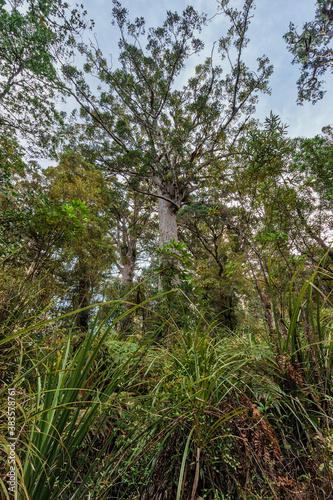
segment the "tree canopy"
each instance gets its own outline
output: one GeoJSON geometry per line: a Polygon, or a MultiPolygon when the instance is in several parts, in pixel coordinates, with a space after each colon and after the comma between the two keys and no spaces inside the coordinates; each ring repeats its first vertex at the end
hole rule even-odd
{"type": "Polygon", "coordinates": [[[315,16],[314,20],[306,22],[303,26],[301,32],[298,32],[296,26],[290,22],[289,31],[284,36],[287,43],[288,49],[294,56],[293,63],[301,65],[301,74],[297,83],[298,89],[298,103],[301,104],[305,101],[311,101],[313,104],[322,99],[326,91],[323,87],[324,82],[322,78],[327,71],[332,72],[333,54],[331,43],[333,32],[333,2],[328,0],[317,0],[315,16]]]}

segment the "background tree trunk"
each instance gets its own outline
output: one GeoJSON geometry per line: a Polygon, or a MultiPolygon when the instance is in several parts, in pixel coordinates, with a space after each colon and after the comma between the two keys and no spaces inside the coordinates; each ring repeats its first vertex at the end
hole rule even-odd
{"type": "Polygon", "coordinates": [[[121,262],[122,267],[121,268],[121,273],[124,284],[129,285],[133,284],[135,266],[136,264],[136,241],[129,238],[128,240],[128,244],[123,245],[120,250],[121,262]]]}

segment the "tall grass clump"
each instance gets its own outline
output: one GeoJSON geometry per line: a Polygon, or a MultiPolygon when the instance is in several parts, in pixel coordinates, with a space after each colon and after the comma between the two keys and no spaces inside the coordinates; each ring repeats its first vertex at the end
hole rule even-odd
{"type": "MultiPolygon", "coordinates": [[[[79,349],[73,350],[71,346],[71,332],[61,341],[44,349],[42,357],[38,351],[39,337],[46,327],[56,320],[37,321],[34,325],[17,330],[1,339],[3,345],[11,345],[19,340],[25,343],[26,349],[22,355],[26,369],[18,369],[15,377],[6,383],[1,393],[3,415],[6,414],[7,387],[16,387],[17,398],[16,417],[17,442],[16,455],[18,482],[17,498],[28,499],[84,498],[97,491],[103,491],[103,472],[100,464],[109,455],[112,465],[126,456],[126,451],[115,446],[118,434],[122,435],[123,419],[129,410],[136,406],[132,387],[137,386],[140,375],[139,365],[146,352],[148,343],[136,344],[129,339],[120,341],[114,329],[116,322],[128,313],[108,322],[112,316],[112,312],[101,322],[93,321],[79,349]]],[[[6,439],[2,439],[2,464],[6,469],[6,456],[9,452],[6,439]]],[[[4,498],[9,498],[4,480],[0,480],[4,498]]],[[[3,437],[7,434],[4,426],[3,437]]],[[[112,475],[108,480],[112,483],[112,475]]]]}

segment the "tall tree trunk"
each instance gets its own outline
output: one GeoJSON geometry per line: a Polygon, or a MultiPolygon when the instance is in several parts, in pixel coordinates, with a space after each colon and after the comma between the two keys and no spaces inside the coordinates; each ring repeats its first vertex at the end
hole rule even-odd
{"type": "MultiPolygon", "coordinates": [[[[77,308],[80,309],[90,306],[91,290],[91,285],[85,266],[80,269],[80,277],[79,279],[76,297],[73,298],[77,304],[77,308]]],[[[85,310],[77,313],[74,318],[75,324],[77,328],[77,337],[73,344],[73,353],[79,348],[83,341],[88,330],[89,326],[89,310],[85,310]]]]}
{"type": "Polygon", "coordinates": [[[123,244],[120,250],[121,262],[121,273],[124,284],[129,285],[133,284],[134,273],[136,261],[136,241],[128,237],[127,244],[123,244]]]}
{"type": "MultiPolygon", "coordinates": [[[[77,297],[79,309],[87,307],[90,305],[89,290],[90,292],[90,283],[88,279],[84,276],[79,280],[78,291],[78,297],[77,297]]],[[[84,332],[88,330],[89,322],[89,309],[84,311],[80,311],[76,316],[76,324],[80,329],[80,330],[84,332]]]]}
{"type": "MultiPolygon", "coordinates": [[[[160,198],[158,200],[158,216],[159,222],[160,244],[161,248],[165,244],[169,244],[172,239],[178,240],[178,231],[176,218],[177,216],[177,208],[171,203],[164,199],[160,198]]],[[[162,195],[161,189],[158,189],[158,194],[162,195]]]]}
{"type": "Polygon", "coordinates": [[[127,262],[129,263],[124,263],[121,272],[123,282],[127,285],[131,285],[133,282],[134,273],[133,268],[134,267],[131,262],[127,262]]]}
{"type": "MultiPolygon", "coordinates": [[[[178,230],[176,216],[177,218],[177,208],[171,203],[164,199],[158,198],[158,205],[159,232],[160,240],[160,247],[162,247],[169,244],[171,240],[178,241],[178,230]]],[[[174,259],[164,256],[160,256],[160,266],[163,267],[171,264],[171,271],[167,271],[165,275],[160,274],[158,286],[159,290],[172,288],[179,285],[178,273],[174,271],[177,264],[174,259]],[[173,273],[173,276],[169,275],[173,273]]],[[[159,195],[163,195],[159,187],[158,192],[159,195]]]]}
{"type": "MultiPolygon", "coordinates": [[[[126,293],[132,288],[133,284],[134,274],[136,262],[136,239],[131,238],[129,234],[126,226],[123,226],[123,243],[120,248],[121,265],[120,270],[125,287],[126,293]]],[[[124,333],[133,333],[133,315],[127,315],[118,322],[118,331],[122,331],[124,333]]],[[[132,308],[132,304],[124,303],[124,312],[128,311],[132,308]]],[[[130,301],[134,300],[130,296],[126,299],[130,301]]]]}

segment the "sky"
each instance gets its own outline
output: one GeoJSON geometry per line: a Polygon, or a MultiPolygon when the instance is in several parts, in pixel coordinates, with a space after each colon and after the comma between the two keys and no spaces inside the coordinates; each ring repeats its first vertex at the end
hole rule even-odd
{"type": "MultiPolygon", "coordinates": [[[[333,81],[331,75],[325,75],[327,93],[321,101],[314,105],[306,103],[302,106],[296,105],[297,93],[296,82],[299,76],[299,68],[291,64],[292,56],[287,50],[286,45],[282,37],[288,30],[289,23],[292,22],[301,29],[303,22],[314,19],[315,9],[315,0],[256,0],[256,7],[248,35],[250,39],[246,54],[246,63],[255,69],[256,58],[264,54],[268,56],[274,67],[274,72],[270,80],[271,95],[260,95],[255,117],[262,121],[272,112],[280,116],[282,122],[288,125],[289,135],[293,137],[298,136],[311,137],[319,133],[322,127],[333,123],[332,113],[333,94],[330,90],[333,81]]],[[[175,0],[122,0],[121,4],[129,10],[131,20],[139,16],[145,18],[147,27],[160,25],[163,21],[167,10],[180,12],[189,4],[200,12],[205,12],[212,19],[200,35],[205,44],[205,51],[203,55],[196,58],[183,74],[184,81],[191,75],[194,65],[203,61],[205,57],[211,53],[213,43],[226,34],[227,25],[224,20],[222,15],[216,15],[218,5],[216,0],[195,0],[191,1],[175,0]]],[[[107,56],[116,58],[119,35],[117,27],[111,25],[111,13],[113,5],[111,0],[82,0],[89,17],[95,20],[94,33],[103,52],[107,56]]],[[[230,0],[230,6],[242,6],[242,0],[230,0]]]]}

